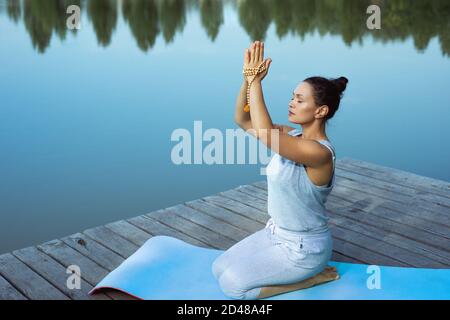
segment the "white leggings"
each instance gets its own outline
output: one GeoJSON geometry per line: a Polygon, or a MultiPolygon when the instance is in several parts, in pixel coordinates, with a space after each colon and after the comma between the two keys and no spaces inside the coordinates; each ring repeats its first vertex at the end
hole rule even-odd
{"type": "Polygon", "coordinates": [[[212,271],[224,294],[234,299],[245,299],[250,300],[258,298],[262,287],[267,286],[295,283],[311,277],[323,271],[331,257],[333,244],[330,230],[317,234],[301,233],[289,231],[279,228],[270,217],[266,227],[252,234],[238,242],[222,253],[212,264],[212,271]]]}

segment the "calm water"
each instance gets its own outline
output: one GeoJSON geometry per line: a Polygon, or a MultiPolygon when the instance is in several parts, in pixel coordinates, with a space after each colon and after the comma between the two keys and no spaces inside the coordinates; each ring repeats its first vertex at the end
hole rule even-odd
{"type": "Polygon", "coordinates": [[[193,132],[194,120],[203,120],[203,129],[216,128],[222,130],[234,128],[233,117],[236,95],[240,86],[243,50],[253,39],[265,40],[267,53],[273,60],[270,73],[264,82],[265,99],[274,122],[287,124],[287,106],[293,90],[301,80],[312,75],[347,76],[350,82],[340,109],[329,123],[327,133],[336,147],[338,158],[351,157],[401,169],[450,182],[450,150],[446,140],[450,133],[450,6],[448,1],[410,1],[390,0],[382,10],[382,30],[370,31],[365,27],[367,1],[256,0],[250,1],[117,1],[109,0],[75,1],[38,0],[12,1],[0,0],[0,253],[70,234],[87,228],[145,213],[266,178],[258,174],[262,165],[173,165],[170,156],[174,143],[170,139],[173,129],[185,128],[193,132]],[[74,33],[66,29],[66,6],[75,2],[82,7],[81,29],[74,33]]]}

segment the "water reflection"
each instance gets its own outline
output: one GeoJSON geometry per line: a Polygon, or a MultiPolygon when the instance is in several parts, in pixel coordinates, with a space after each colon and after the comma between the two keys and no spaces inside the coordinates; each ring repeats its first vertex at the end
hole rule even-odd
{"type": "MultiPolygon", "coordinates": [[[[82,6],[87,8],[87,13],[90,21],[91,21],[97,37],[98,43],[103,46],[107,46],[111,41],[112,35],[117,23],[118,15],[118,8],[116,0],[92,0],[87,2],[87,6],[82,6]]],[[[61,1],[59,0],[52,0],[55,1],[61,1]]]]}
{"type": "Polygon", "coordinates": [[[157,37],[160,33],[166,43],[172,42],[177,32],[182,32],[186,24],[187,10],[199,10],[202,25],[207,35],[212,41],[216,39],[224,22],[224,5],[231,5],[237,12],[239,22],[251,39],[265,39],[268,29],[273,21],[279,39],[291,33],[302,39],[306,35],[316,31],[323,35],[327,34],[340,35],[347,46],[357,42],[362,43],[365,36],[370,34],[375,39],[383,42],[394,41],[404,41],[411,36],[418,51],[424,51],[433,37],[438,37],[443,55],[450,56],[450,2],[446,0],[427,1],[423,0],[399,0],[377,1],[382,10],[382,31],[371,31],[366,28],[366,9],[373,1],[361,0],[223,0],[96,0],[0,0],[1,12],[6,13],[12,21],[19,22],[21,16],[34,46],[40,53],[44,53],[54,32],[63,41],[67,32],[66,26],[66,9],[69,4],[78,4],[91,22],[99,44],[103,46],[109,45],[113,39],[113,35],[120,13],[127,22],[140,50],[149,51],[154,45],[157,37]]]}

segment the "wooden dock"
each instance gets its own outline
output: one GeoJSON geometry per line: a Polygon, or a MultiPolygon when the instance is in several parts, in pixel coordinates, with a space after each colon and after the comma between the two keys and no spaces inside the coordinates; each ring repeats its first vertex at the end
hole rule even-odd
{"type": "MultiPolygon", "coordinates": [[[[90,297],[86,294],[105,276],[139,248],[146,240],[157,235],[168,235],[198,246],[225,250],[248,235],[264,227],[268,219],[266,180],[240,187],[129,219],[115,222],[31,247],[0,255],[0,299],[131,299],[125,295],[112,291],[90,297]],[[71,265],[80,266],[82,282],[80,290],[69,290],[66,285],[67,276],[66,268],[71,265]]],[[[333,261],[425,268],[450,268],[450,183],[350,158],[342,158],[336,162],[336,184],[327,201],[327,206],[334,243],[333,261]]]]}

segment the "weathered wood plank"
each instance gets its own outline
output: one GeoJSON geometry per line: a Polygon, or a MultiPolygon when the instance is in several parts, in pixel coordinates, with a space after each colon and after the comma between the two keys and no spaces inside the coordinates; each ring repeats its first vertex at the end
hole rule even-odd
{"type": "Polygon", "coordinates": [[[60,240],[53,240],[48,242],[38,245],[38,249],[42,251],[48,255],[53,258],[61,264],[66,268],[72,265],[77,265],[81,270],[81,277],[84,279],[90,284],[94,286],[102,279],[107,275],[109,271],[99,265],[95,262],[71,247],[64,242],[60,240]]]}
{"type": "Polygon", "coordinates": [[[336,237],[344,241],[349,242],[377,253],[385,256],[391,260],[388,265],[400,265],[397,261],[406,266],[438,268],[445,268],[446,265],[419,255],[415,253],[396,246],[379,239],[358,232],[351,229],[347,225],[334,216],[330,221],[330,228],[334,237],[336,237]]]}
{"type": "Polygon", "coordinates": [[[98,227],[92,228],[82,232],[102,245],[126,259],[135,252],[138,248],[138,246],[127,240],[104,226],[100,226],[98,227]]]}
{"type": "Polygon", "coordinates": [[[421,220],[425,221],[424,223],[433,226],[438,225],[443,230],[449,230],[450,220],[450,216],[440,213],[439,214],[429,210],[404,204],[384,198],[380,198],[371,194],[367,194],[358,190],[351,189],[343,185],[336,185],[330,195],[346,199],[353,202],[356,207],[364,208],[361,206],[370,204],[372,207],[377,205],[388,210],[401,213],[407,217],[410,216],[418,223],[422,224],[421,220]]]}
{"type": "MultiPolygon", "coordinates": [[[[366,219],[366,215],[368,214],[372,215],[375,219],[383,219],[383,225],[392,223],[395,222],[403,226],[396,232],[402,234],[407,237],[420,238],[425,244],[433,240],[434,245],[445,250],[449,250],[449,234],[442,229],[442,226],[438,226],[415,219],[410,216],[402,214],[395,210],[391,210],[384,207],[378,203],[374,203],[372,198],[367,198],[369,199],[359,201],[356,203],[352,201],[348,208],[349,211],[359,214],[363,214],[362,218],[366,219]]],[[[330,200],[337,202],[338,200],[347,200],[348,196],[343,198],[340,196],[335,198],[330,195],[330,200]]]]}
{"type": "Polygon", "coordinates": [[[344,164],[353,166],[357,171],[361,172],[363,168],[366,174],[370,172],[378,177],[378,179],[383,179],[400,185],[413,186],[418,189],[428,192],[432,192],[449,198],[450,187],[450,183],[446,181],[436,179],[424,176],[398,169],[356,159],[345,157],[337,161],[337,166],[344,164]]]}
{"type": "Polygon", "coordinates": [[[372,241],[379,243],[385,243],[392,246],[393,250],[386,247],[389,256],[394,256],[398,259],[412,264],[416,267],[429,268],[445,268],[450,266],[450,260],[423,249],[424,245],[420,243],[381,231],[380,230],[364,224],[353,221],[343,216],[332,214],[330,221],[334,225],[342,227],[342,229],[346,229],[351,230],[357,233],[373,239],[372,241]],[[395,248],[399,248],[396,251],[395,248]]]}
{"type": "MultiPolygon", "coordinates": [[[[242,203],[219,195],[214,195],[212,196],[207,196],[202,198],[208,202],[242,215],[240,212],[245,212],[251,215],[252,219],[264,224],[266,223],[269,218],[268,214],[265,213],[260,210],[242,203]]],[[[248,217],[248,215],[244,215],[242,216],[248,217]]]]}
{"type": "Polygon", "coordinates": [[[247,194],[251,196],[257,197],[259,199],[265,201],[267,201],[268,197],[268,194],[266,189],[259,188],[254,186],[255,185],[246,185],[244,186],[239,186],[236,190],[247,194]]]}
{"type": "MultiPolygon", "coordinates": [[[[87,282],[93,286],[97,285],[107,274],[118,266],[124,259],[111,251],[103,247],[85,235],[80,234],[76,234],[64,238],[60,240],[51,241],[38,246],[38,248],[53,258],[67,268],[69,265],[76,264],[81,268],[81,277],[87,282]],[[100,263],[106,264],[106,267],[101,266],[100,263]]],[[[132,300],[131,297],[116,291],[109,290],[104,294],[116,300],[132,300]]]]}
{"type": "Polygon", "coordinates": [[[351,242],[346,241],[337,236],[333,232],[336,228],[330,228],[333,234],[333,242],[334,250],[341,254],[363,262],[364,264],[394,266],[410,267],[410,265],[392,259],[376,252],[367,249],[351,242]]]}
{"type": "Polygon", "coordinates": [[[334,251],[333,251],[331,260],[334,261],[338,262],[355,263],[360,264],[364,264],[364,262],[344,255],[338,252],[334,251]]]}
{"type": "Polygon", "coordinates": [[[0,273],[8,282],[13,283],[15,287],[19,289],[27,298],[34,300],[69,300],[69,298],[43,278],[11,254],[7,253],[0,256],[0,273]]]}
{"type": "Polygon", "coordinates": [[[61,291],[71,299],[78,300],[108,300],[109,298],[102,294],[94,296],[89,296],[88,293],[93,287],[80,277],[80,289],[70,289],[67,285],[67,280],[70,275],[66,271],[67,269],[47,255],[39,250],[35,247],[30,247],[18,250],[13,252],[14,255],[31,269],[37,273],[50,283],[61,291]]]}
{"type": "Polygon", "coordinates": [[[262,224],[260,222],[256,222],[241,215],[239,215],[231,211],[207,202],[202,199],[199,199],[191,201],[185,203],[186,205],[210,215],[222,220],[231,225],[241,229],[247,233],[247,234],[256,232],[260,229],[262,224]]]}
{"type": "Polygon", "coordinates": [[[363,195],[365,197],[370,197],[378,202],[389,200],[393,203],[397,203],[397,206],[401,207],[403,212],[408,215],[414,215],[418,218],[424,219],[428,216],[423,216],[423,212],[434,213],[433,217],[435,216],[442,216],[438,219],[444,219],[448,218],[449,212],[449,208],[428,202],[423,201],[423,200],[406,195],[392,192],[379,187],[361,183],[359,181],[355,181],[344,178],[337,175],[335,180],[336,184],[332,192],[339,193],[345,188],[349,190],[347,193],[354,193],[363,195]]]}
{"type": "Polygon", "coordinates": [[[148,239],[152,237],[150,234],[124,220],[123,220],[107,224],[106,227],[110,229],[124,238],[138,246],[142,246],[148,239]]]}
{"type": "Polygon", "coordinates": [[[156,220],[168,226],[172,226],[178,230],[182,230],[183,232],[192,236],[195,235],[195,237],[203,242],[207,243],[210,247],[218,249],[228,247],[233,244],[234,241],[204,227],[182,217],[176,215],[164,209],[165,210],[158,210],[145,215],[156,220]]]}
{"type": "Polygon", "coordinates": [[[361,169],[355,170],[354,166],[342,165],[336,169],[336,175],[343,178],[358,182],[359,184],[368,185],[392,192],[396,196],[401,195],[401,199],[407,199],[410,197],[427,205],[439,206],[443,205],[449,208],[450,204],[450,199],[448,197],[425,191],[423,187],[421,188],[417,186],[406,186],[397,184],[390,181],[382,180],[378,179],[379,174],[373,173],[369,177],[367,170],[361,169]]]}
{"type": "Polygon", "coordinates": [[[240,240],[247,236],[247,232],[245,232],[238,228],[229,224],[224,221],[208,215],[183,204],[173,206],[166,209],[168,213],[172,213],[198,224],[211,231],[222,235],[227,238],[233,242],[239,241],[240,240]]]}
{"type": "Polygon", "coordinates": [[[206,243],[194,237],[192,237],[181,231],[175,229],[171,226],[166,225],[156,220],[150,218],[146,216],[139,216],[127,220],[128,222],[145,231],[155,236],[167,236],[176,238],[186,242],[193,245],[205,248],[211,247],[206,243]]]}
{"type": "Polygon", "coordinates": [[[235,189],[233,190],[229,190],[221,192],[217,195],[221,195],[224,196],[229,199],[241,202],[242,203],[252,207],[258,209],[265,214],[266,218],[268,214],[267,211],[268,211],[267,204],[267,199],[263,200],[262,200],[256,197],[250,197],[246,194],[241,192],[238,192],[240,191],[235,189]]]}
{"type": "Polygon", "coordinates": [[[69,246],[106,270],[111,271],[113,270],[124,261],[124,258],[100,244],[91,238],[81,233],[77,233],[72,235],[65,237],[61,239],[67,246],[69,246]]]}
{"type": "Polygon", "coordinates": [[[4,278],[0,275],[0,300],[27,300],[27,298],[15,288],[4,278]]]}
{"type": "MultiPolygon", "coordinates": [[[[447,264],[450,260],[450,251],[435,246],[436,242],[434,238],[425,233],[418,232],[412,228],[406,227],[399,223],[384,219],[380,219],[362,211],[355,210],[345,202],[339,199],[334,201],[327,203],[326,207],[331,216],[336,216],[345,217],[348,224],[350,224],[356,229],[362,231],[361,227],[367,232],[378,235],[378,237],[384,241],[403,247],[406,249],[435,260],[447,264]]],[[[443,239],[436,239],[440,241],[443,239]]]]}

